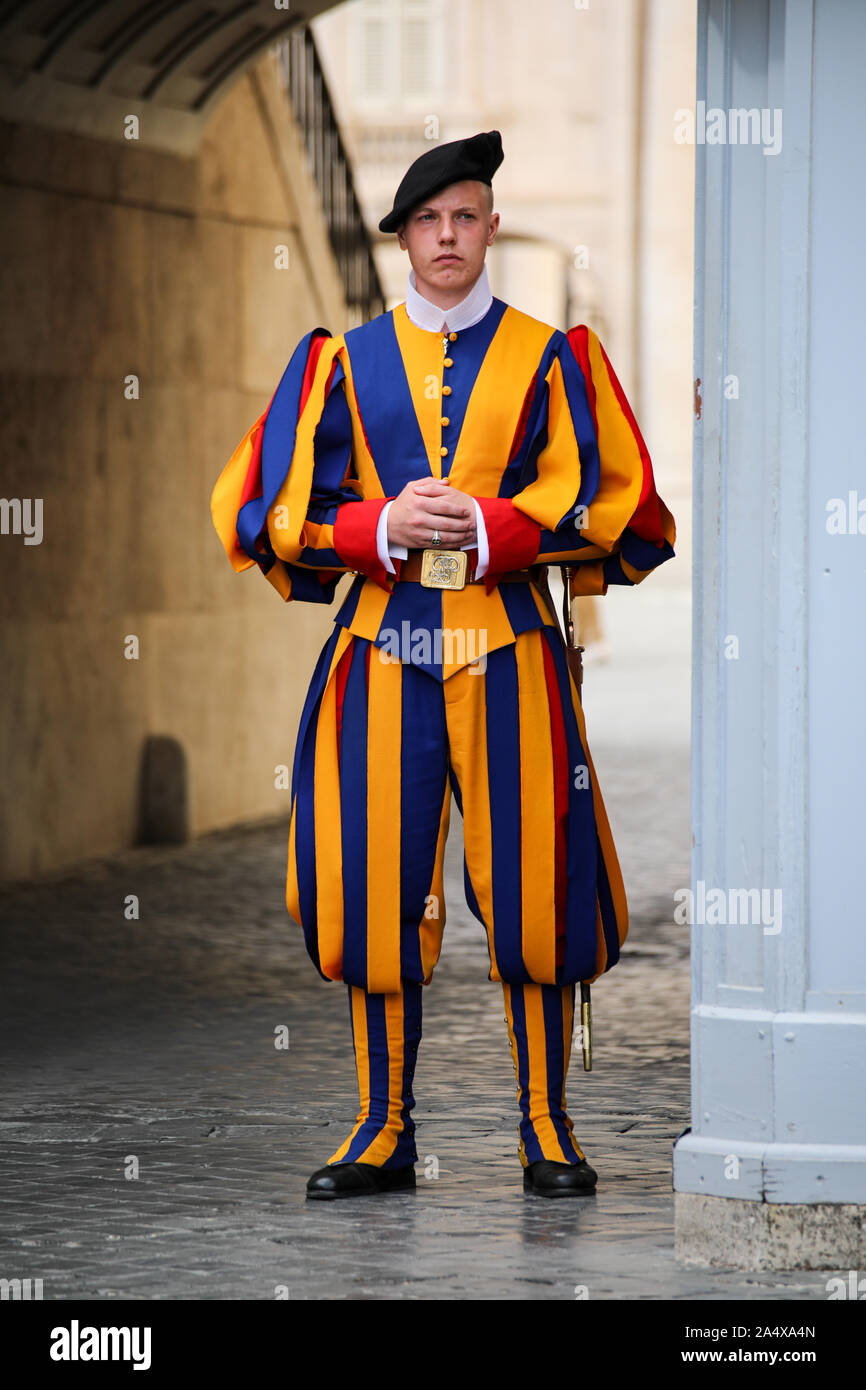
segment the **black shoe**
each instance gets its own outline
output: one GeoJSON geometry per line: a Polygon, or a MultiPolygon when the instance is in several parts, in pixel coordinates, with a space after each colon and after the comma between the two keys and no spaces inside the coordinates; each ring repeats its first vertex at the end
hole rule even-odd
{"type": "Polygon", "coordinates": [[[526,1166],[524,1170],[524,1189],[546,1197],[563,1197],[584,1195],[594,1193],[598,1177],[597,1173],[585,1159],[575,1164],[545,1160],[540,1160],[526,1166]]]}
{"type": "Polygon", "coordinates": [[[327,1165],[317,1170],[309,1178],[306,1187],[307,1198],[328,1200],[396,1191],[407,1191],[416,1189],[415,1169],[412,1164],[390,1169],[359,1162],[351,1162],[327,1165]]]}

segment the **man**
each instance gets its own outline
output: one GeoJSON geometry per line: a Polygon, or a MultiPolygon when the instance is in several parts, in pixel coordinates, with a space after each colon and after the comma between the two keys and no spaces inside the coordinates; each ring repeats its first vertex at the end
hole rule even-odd
{"type": "Polygon", "coordinates": [[[492,208],[492,176],[504,157],[497,130],[436,147],[413,162],[380,229],[396,232],[411,264],[406,303],[336,338],[318,328],[300,342],[268,407],[245,435],[213,490],[214,525],[236,570],[257,564],[284,599],[331,602],[342,574],[355,573],[313,675],[300,722],[293,769],[286,901],[321,977],[347,984],[361,1107],[352,1132],[307,1183],[307,1196],[327,1199],[414,1188],[413,1074],[421,1030],[421,995],[440,953],[444,923],[442,861],[453,793],[464,819],[466,901],[487,932],[491,979],[502,985],[521,1113],[519,1149],[525,1189],[550,1197],[592,1192],[597,1179],[573,1133],[565,1102],[576,981],[590,982],[615,964],[628,927],[621,875],[559,627],[539,585],[549,562],[575,565],[574,593],[605,593],[609,583],[637,583],[673,553],[674,520],[655,491],[650,460],[622,390],[597,336],[584,325],[564,334],[491,296],[483,260],[500,223],[492,208]]]}

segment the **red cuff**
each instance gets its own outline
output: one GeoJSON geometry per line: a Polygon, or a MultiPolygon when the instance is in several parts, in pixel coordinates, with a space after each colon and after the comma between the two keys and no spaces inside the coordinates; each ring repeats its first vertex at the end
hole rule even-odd
{"type": "Polygon", "coordinates": [[[390,594],[392,577],[382,563],[377,552],[376,537],[379,517],[382,509],[389,499],[383,497],[343,503],[338,509],[333,525],[333,547],[347,568],[358,570],[371,578],[390,594]]]}
{"type": "Polygon", "coordinates": [[[512,499],[476,497],[484,519],[489,549],[489,562],[484,578],[486,593],[490,593],[502,574],[512,569],[524,569],[536,562],[539,551],[542,527],[514,506],[512,499]]]}

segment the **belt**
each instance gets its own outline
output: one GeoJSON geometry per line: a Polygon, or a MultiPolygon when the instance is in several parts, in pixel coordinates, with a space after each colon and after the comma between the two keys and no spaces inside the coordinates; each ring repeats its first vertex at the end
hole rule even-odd
{"type": "MultiPolygon", "coordinates": [[[[462,589],[467,584],[484,584],[486,579],[466,579],[467,552],[439,548],[409,549],[407,558],[401,562],[400,581],[419,581],[427,587],[450,589],[462,589]]],[[[530,569],[507,571],[498,577],[497,582],[531,582],[536,576],[530,569]]]]}

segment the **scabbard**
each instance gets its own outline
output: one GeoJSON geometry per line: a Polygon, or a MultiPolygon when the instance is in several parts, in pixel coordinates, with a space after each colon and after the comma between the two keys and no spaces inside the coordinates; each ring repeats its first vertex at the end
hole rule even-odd
{"type": "Polygon", "coordinates": [[[566,646],[566,657],[570,672],[577,688],[578,695],[580,697],[583,677],[582,656],[582,647],[566,646]]]}
{"type": "MultiPolygon", "coordinates": [[[[570,590],[571,566],[561,566],[564,587],[563,608],[563,622],[566,636],[564,641],[567,663],[580,699],[583,677],[582,654],[583,648],[574,642],[574,628],[571,616],[571,597],[570,590]]],[[[532,567],[533,575],[537,586],[558,628],[559,620],[548,584],[547,566],[539,565],[532,567]]]]}
{"type": "Polygon", "coordinates": [[[588,1071],[592,1069],[592,1024],[591,1001],[591,988],[588,982],[580,982],[580,991],[581,1038],[584,1070],[588,1071]]]}
{"type": "MultiPolygon", "coordinates": [[[[564,591],[563,600],[563,623],[565,634],[565,647],[568,666],[580,699],[583,676],[582,657],[583,648],[575,643],[574,626],[571,611],[571,566],[561,565],[564,591]]],[[[591,990],[589,982],[581,981],[580,986],[580,1032],[584,1071],[592,1070],[592,1029],[591,990]]],[[[546,565],[533,566],[533,578],[559,630],[559,621],[549,588],[546,565]]]]}

